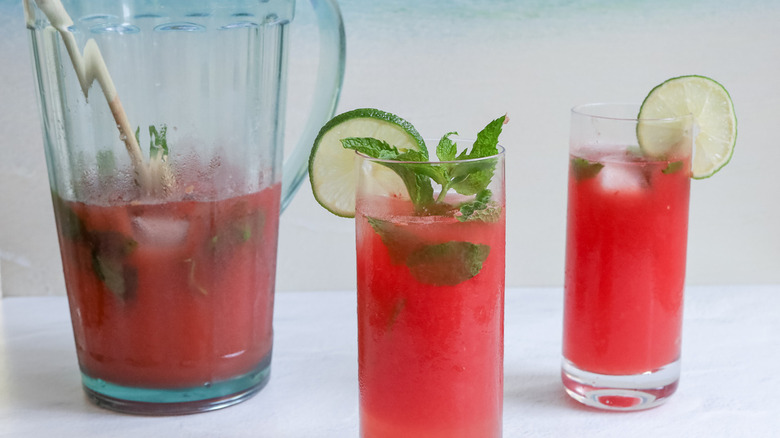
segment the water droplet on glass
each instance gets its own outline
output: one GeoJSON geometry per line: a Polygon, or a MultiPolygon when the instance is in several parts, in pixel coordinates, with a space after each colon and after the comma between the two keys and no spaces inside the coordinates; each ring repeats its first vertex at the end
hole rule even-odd
{"type": "Polygon", "coordinates": [[[162,16],[157,14],[149,13],[142,13],[144,14],[139,14],[134,16],[135,19],[158,18],[162,18],[162,16]]]}
{"type": "Polygon", "coordinates": [[[243,22],[236,22],[225,25],[221,27],[220,28],[220,29],[225,30],[241,28],[258,27],[258,24],[253,22],[245,21],[241,21],[243,22]]]}
{"type": "Polygon", "coordinates": [[[111,33],[122,34],[135,34],[140,32],[140,28],[136,26],[128,24],[115,24],[111,23],[113,24],[108,24],[90,27],[90,32],[94,34],[107,34],[111,33]]]}
{"type": "Polygon", "coordinates": [[[279,17],[277,14],[273,13],[266,15],[265,19],[265,23],[268,24],[273,24],[279,21],[279,17]]]}
{"type": "Polygon", "coordinates": [[[189,22],[176,22],[174,23],[168,23],[159,25],[154,28],[155,31],[172,31],[195,32],[202,32],[206,30],[204,26],[189,22]]]}
{"type": "Polygon", "coordinates": [[[118,17],[112,15],[102,14],[91,14],[93,15],[88,15],[80,18],[79,21],[84,23],[91,24],[95,24],[105,22],[118,22],[118,17]]]}

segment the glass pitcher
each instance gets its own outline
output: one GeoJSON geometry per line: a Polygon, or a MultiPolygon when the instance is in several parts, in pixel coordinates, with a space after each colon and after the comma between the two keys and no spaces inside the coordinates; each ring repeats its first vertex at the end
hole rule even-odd
{"type": "Polygon", "coordinates": [[[344,31],[336,0],[311,0],[320,28],[320,62],[310,118],[294,152],[284,161],[283,142],[288,30],[294,14],[294,0],[34,0],[24,0],[36,77],[49,178],[78,358],[84,389],[91,400],[101,406],[124,412],[161,415],[199,412],[228,406],[255,395],[269,380],[272,341],[272,322],[279,215],[305,176],[305,161],[317,128],[333,115],[341,86],[344,66],[344,31]]]}

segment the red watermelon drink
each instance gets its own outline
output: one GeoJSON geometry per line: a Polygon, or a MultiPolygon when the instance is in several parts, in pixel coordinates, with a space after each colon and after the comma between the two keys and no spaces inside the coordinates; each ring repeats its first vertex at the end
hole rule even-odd
{"type": "Polygon", "coordinates": [[[686,170],[691,166],[688,159],[677,161],[650,161],[632,156],[620,147],[605,147],[617,152],[612,154],[593,151],[581,151],[582,156],[571,156],[568,217],[569,222],[566,281],[567,287],[564,355],[572,362],[585,369],[601,374],[622,375],[639,374],[660,368],[676,361],[680,354],[683,288],[685,275],[690,177],[686,170]],[[600,177],[583,178],[577,168],[580,159],[603,166],[600,177]],[[631,178],[631,182],[621,181],[608,182],[609,178],[631,178]]]}
{"type": "Polygon", "coordinates": [[[360,197],[357,206],[358,331],[361,434],[367,438],[398,437],[501,437],[503,365],[503,326],[505,218],[502,205],[496,205],[502,210],[493,222],[460,222],[455,217],[437,216],[416,216],[410,203],[394,199],[360,197]],[[460,257],[483,260],[478,274],[472,277],[453,263],[437,261],[437,256],[452,259],[460,257]],[[407,251],[406,263],[398,260],[407,251]]]}
{"type": "Polygon", "coordinates": [[[571,395],[584,403],[610,409],[640,409],[657,405],[673,394],[678,384],[686,257],[691,164],[690,117],[655,122],[662,128],[666,125],[683,125],[685,133],[663,158],[649,156],[636,143],[637,121],[625,115],[638,113],[635,107],[626,113],[610,112],[625,109],[591,105],[573,110],[569,172],[563,348],[563,378],[565,387],[571,395]]]}
{"type": "Polygon", "coordinates": [[[69,201],[53,195],[78,357],[85,390],[99,404],[129,412],[156,413],[160,403],[167,404],[166,413],[189,412],[188,402],[197,402],[201,411],[242,401],[260,389],[268,381],[272,341],[272,315],[280,189],[278,184],[250,194],[213,199],[207,183],[195,184],[162,202],[120,202],[120,194],[101,194],[86,202],[69,201]]]}

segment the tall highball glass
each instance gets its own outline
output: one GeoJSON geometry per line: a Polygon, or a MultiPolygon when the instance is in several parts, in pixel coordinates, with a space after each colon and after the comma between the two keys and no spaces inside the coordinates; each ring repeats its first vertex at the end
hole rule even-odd
{"type": "Polygon", "coordinates": [[[569,165],[562,379],[569,396],[587,405],[608,410],[638,410],[658,406],[674,393],[679,382],[684,281],[685,277],[693,120],[691,116],[657,120],[637,120],[639,106],[615,104],[590,104],[572,109],[569,165]],[[653,134],[655,147],[665,142],[662,155],[648,153],[637,138],[653,134]]]}

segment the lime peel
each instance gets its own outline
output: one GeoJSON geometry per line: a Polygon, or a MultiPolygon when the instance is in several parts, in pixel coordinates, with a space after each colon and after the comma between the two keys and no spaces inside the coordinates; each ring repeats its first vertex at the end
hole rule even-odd
{"type": "Polygon", "coordinates": [[[662,132],[650,121],[643,123],[641,119],[666,119],[680,117],[691,113],[699,131],[696,136],[694,154],[692,162],[692,177],[696,179],[709,178],[731,161],[737,137],[737,120],[732,100],[727,90],[718,82],[705,76],[697,75],[686,75],[670,79],[653,88],[643,102],[638,116],[640,120],[636,130],[641,150],[648,155],[656,157],[664,157],[673,147],[675,135],[681,137],[686,134],[673,129],[662,132]]]}
{"type": "MultiPolygon", "coordinates": [[[[427,158],[428,152],[421,136],[409,122],[393,114],[371,108],[360,108],[337,115],[323,126],[315,140],[309,158],[309,177],[314,196],[318,203],[335,215],[350,218],[355,216],[355,207],[357,176],[355,172],[357,156],[355,152],[342,146],[341,140],[346,138],[363,137],[375,138],[396,146],[400,150],[418,150],[427,158]]],[[[396,178],[388,168],[388,175],[395,183],[396,178]]],[[[404,189],[401,183],[399,190],[404,189]]]]}

